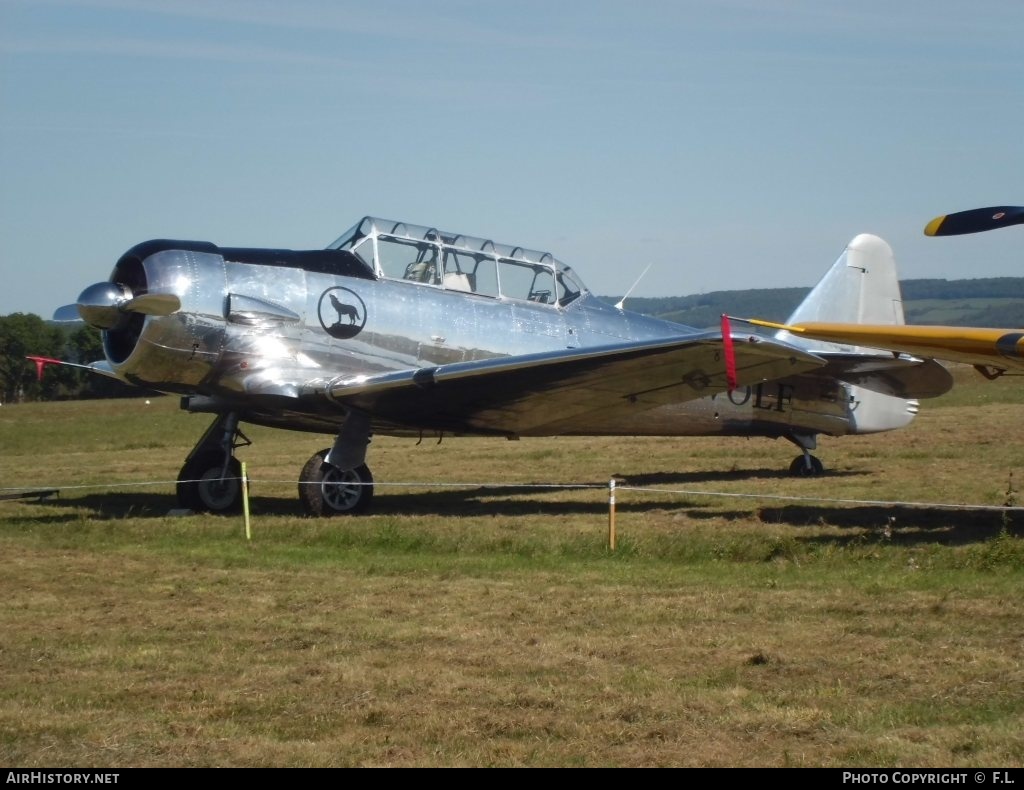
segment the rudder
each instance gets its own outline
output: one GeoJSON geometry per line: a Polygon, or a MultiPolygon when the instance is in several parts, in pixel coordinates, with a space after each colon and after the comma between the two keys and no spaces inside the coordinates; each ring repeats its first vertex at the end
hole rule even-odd
{"type": "MultiPolygon", "coordinates": [[[[791,315],[786,323],[791,325],[806,322],[825,322],[900,325],[905,323],[901,294],[894,256],[891,247],[882,238],[869,234],[860,234],[852,240],[829,270],[791,315]]],[[[821,342],[813,344],[818,347],[850,352],[856,347],[821,342]]],[[[781,340],[806,345],[786,330],[780,330],[775,336],[781,340]]]]}

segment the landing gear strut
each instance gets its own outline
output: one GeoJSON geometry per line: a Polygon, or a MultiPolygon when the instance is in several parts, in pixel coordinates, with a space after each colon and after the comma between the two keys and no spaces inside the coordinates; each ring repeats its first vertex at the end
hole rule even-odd
{"type": "MultiPolygon", "coordinates": [[[[351,412],[343,424],[333,447],[314,454],[302,469],[299,482],[299,498],[306,512],[318,516],[344,515],[361,513],[370,506],[374,492],[372,475],[365,462],[366,449],[370,439],[370,422],[368,416],[359,412],[351,412]]],[[[235,411],[219,414],[197,443],[180,470],[177,485],[177,495],[180,506],[199,512],[230,513],[239,511],[242,505],[241,464],[234,456],[234,450],[252,443],[238,428],[239,416],[235,411]]]]}
{"type": "Polygon", "coordinates": [[[785,437],[801,448],[802,454],[794,459],[789,468],[789,472],[791,476],[809,477],[818,476],[824,473],[823,463],[809,451],[816,449],[816,434],[790,434],[785,437]]]}
{"type": "Polygon", "coordinates": [[[240,511],[242,501],[241,478],[241,463],[232,455],[236,448],[251,443],[238,428],[238,415],[233,412],[218,416],[203,435],[186,460],[179,473],[176,490],[179,506],[198,512],[231,513],[240,511]]]}

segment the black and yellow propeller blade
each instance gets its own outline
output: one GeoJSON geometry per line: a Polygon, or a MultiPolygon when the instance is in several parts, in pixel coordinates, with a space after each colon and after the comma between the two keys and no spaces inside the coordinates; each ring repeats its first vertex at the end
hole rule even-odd
{"type": "Polygon", "coordinates": [[[987,231],[1011,225],[1024,223],[1024,207],[1002,206],[973,209],[936,217],[925,226],[924,233],[928,236],[944,236],[966,234],[987,231]]]}

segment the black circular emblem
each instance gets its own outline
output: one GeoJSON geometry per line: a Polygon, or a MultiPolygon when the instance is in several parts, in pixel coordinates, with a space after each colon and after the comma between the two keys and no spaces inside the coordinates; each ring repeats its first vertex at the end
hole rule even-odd
{"type": "Polygon", "coordinates": [[[366,310],[364,302],[354,291],[343,287],[334,287],[325,291],[320,298],[318,308],[319,320],[325,331],[333,337],[340,339],[347,339],[355,336],[363,329],[366,319],[366,310]]]}

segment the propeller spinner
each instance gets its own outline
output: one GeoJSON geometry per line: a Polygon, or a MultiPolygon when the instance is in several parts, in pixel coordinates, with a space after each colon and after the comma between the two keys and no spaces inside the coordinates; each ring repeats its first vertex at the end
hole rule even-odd
{"type": "Polygon", "coordinates": [[[80,294],[77,304],[59,308],[55,315],[56,320],[74,320],[78,317],[97,329],[110,330],[116,327],[127,314],[134,313],[157,316],[169,315],[180,309],[181,303],[179,297],[173,294],[149,293],[134,296],[127,286],[113,282],[101,282],[89,286],[80,294]]]}

